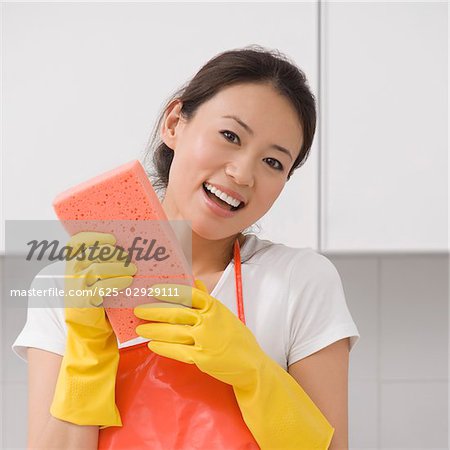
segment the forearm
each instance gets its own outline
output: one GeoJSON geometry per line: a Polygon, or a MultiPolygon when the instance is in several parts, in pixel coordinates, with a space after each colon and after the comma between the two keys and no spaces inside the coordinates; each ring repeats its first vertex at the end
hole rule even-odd
{"type": "Polygon", "coordinates": [[[71,335],[69,330],[65,354],[61,366],[50,411],[53,417],[79,425],[122,426],[119,412],[115,403],[115,380],[120,356],[113,346],[107,342],[116,339],[112,332],[107,339],[89,340],[71,335]]]}
{"type": "Polygon", "coordinates": [[[255,376],[253,386],[246,389],[233,388],[244,419],[251,432],[262,449],[293,449],[297,450],[328,449],[333,435],[334,429],[299,384],[273,360],[267,357],[264,364],[255,376]]]}
{"type": "Polygon", "coordinates": [[[96,450],[98,445],[98,440],[99,426],[81,426],[54,418],[53,416],[49,416],[48,422],[39,434],[34,441],[29,437],[28,444],[28,449],[39,450],[61,449],[70,450],[96,450]]]}

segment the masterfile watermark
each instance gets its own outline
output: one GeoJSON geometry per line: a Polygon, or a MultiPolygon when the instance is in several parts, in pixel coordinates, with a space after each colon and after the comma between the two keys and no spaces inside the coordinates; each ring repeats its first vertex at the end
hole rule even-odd
{"type": "Polygon", "coordinates": [[[45,259],[51,261],[70,261],[74,260],[81,261],[97,261],[104,262],[116,259],[120,261],[125,261],[124,266],[127,268],[132,260],[139,261],[143,260],[148,261],[153,259],[159,262],[166,260],[171,256],[167,253],[167,249],[163,246],[159,246],[155,248],[156,243],[156,239],[149,240],[141,237],[135,237],[131,245],[128,249],[118,246],[100,246],[100,241],[95,241],[94,245],[86,246],[84,242],[79,246],[75,247],[68,245],[58,248],[61,243],[57,240],[50,241],[46,240],[39,241],[33,240],[26,243],[30,248],[26,258],[27,262],[31,260],[39,248],[39,252],[35,259],[39,261],[45,259]],[[137,245],[141,241],[144,246],[137,245]],[[49,248],[50,252],[47,254],[49,248]]]}
{"type": "MultiPolygon", "coordinates": [[[[153,296],[152,287],[156,284],[192,284],[192,247],[191,243],[192,229],[189,221],[114,220],[96,221],[71,221],[63,223],[57,220],[10,220],[5,221],[6,238],[5,243],[5,254],[2,260],[3,270],[1,274],[3,301],[7,306],[23,308],[59,308],[64,306],[64,296],[71,287],[87,289],[98,288],[97,294],[105,299],[105,307],[112,308],[132,307],[153,296]],[[116,288],[114,283],[102,282],[108,278],[113,278],[116,270],[120,271],[116,262],[129,271],[131,266],[137,265],[131,286],[116,288]],[[73,268],[75,276],[86,277],[85,286],[70,286],[67,282],[73,268]],[[69,264],[73,265],[71,271],[67,272],[69,264]]],[[[93,293],[81,293],[74,294],[83,297],[93,293]]]]}
{"type": "Polygon", "coordinates": [[[127,288],[123,289],[113,288],[108,288],[93,286],[92,288],[80,289],[64,289],[53,287],[45,289],[38,289],[34,288],[19,290],[21,289],[11,289],[9,293],[11,297],[63,297],[67,295],[70,297],[74,296],[79,297],[94,297],[98,295],[102,297],[116,297],[122,294],[124,294],[129,297],[143,297],[147,298],[155,295],[160,296],[173,295],[178,296],[178,288],[155,288],[151,287],[143,288],[127,288]]]}

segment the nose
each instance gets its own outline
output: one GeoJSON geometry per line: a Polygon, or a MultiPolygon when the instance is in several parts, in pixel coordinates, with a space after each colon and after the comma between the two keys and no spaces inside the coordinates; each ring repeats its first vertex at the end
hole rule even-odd
{"type": "Polygon", "coordinates": [[[236,183],[236,184],[250,186],[248,187],[253,187],[254,183],[254,172],[253,163],[251,157],[246,158],[242,157],[229,162],[226,167],[225,172],[228,176],[232,177],[236,183]]]}
{"type": "Polygon", "coordinates": [[[255,155],[249,151],[245,152],[243,151],[235,153],[233,158],[228,162],[225,169],[225,173],[229,176],[234,179],[235,183],[245,186],[252,187],[255,183],[255,155]]]}

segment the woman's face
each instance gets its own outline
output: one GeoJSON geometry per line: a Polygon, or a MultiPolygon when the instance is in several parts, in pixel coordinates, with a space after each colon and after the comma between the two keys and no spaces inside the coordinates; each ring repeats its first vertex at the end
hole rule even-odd
{"type": "Polygon", "coordinates": [[[193,118],[187,122],[180,116],[181,104],[178,100],[168,108],[161,130],[163,140],[174,152],[166,194],[162,204],[170,220],[190,220],[194,232],[206,239],[217,240],[237,234],[253,224],[267,212],[278,197],[286,182],[288,173],[300,151],[303,139],[301,127],[296,111],[287,99],[276,92],[272,86],[265,84],[245,83],[224,88],[198,108],[193,118]],[[214,194],[205,194],[204,182],[234,193],[230,197],[240,197],[246,204],[233,212],[219,200],[214,200],[214,194]]]}

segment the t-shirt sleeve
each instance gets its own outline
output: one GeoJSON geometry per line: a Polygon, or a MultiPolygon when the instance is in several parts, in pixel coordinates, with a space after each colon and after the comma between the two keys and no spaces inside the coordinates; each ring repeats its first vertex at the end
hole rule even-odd
{"type": "MultiPolygon", "coordinates": [[[[67,331],[64,319],[64,298],[56,295],[48,296],[29,296],[26,322],[22,330],[12,345],[12,349],[22,360],[27,361],[27,348],[32,347],[63,355],[65,350],[66,336],[67,331]]],[[[51,291],[50,288],[62,289],[61,284],[61,278],[57,277],[61,269],[59,263],[55,263],[48,266],[41,270],[32,281],[29,289],[41,290],[45,289],[51,291]]]]}
{"type": "Polygon", "coordinates": [[[288,366],[300,360],[343,338],[349,337],[350,351],[361,337],[347,305],[341,279],[337,270],[331,261],[322,255],[311,250],[295,259],[293,264],[289,284],[287,343],[287,358],[288,366]]]}

